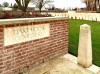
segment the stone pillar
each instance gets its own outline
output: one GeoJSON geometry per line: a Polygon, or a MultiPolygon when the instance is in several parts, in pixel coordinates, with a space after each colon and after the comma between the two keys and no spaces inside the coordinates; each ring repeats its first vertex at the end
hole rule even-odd
{"type": "Polygon", "coordinates": [[[88,67],[92,65],[92,49],[91,36],[91,29],[89,25],[85,24],[84,24],[80,26],[80,32],[79,41],[78,54],[78,64],[79,64],[87,68],[88,67]]]}

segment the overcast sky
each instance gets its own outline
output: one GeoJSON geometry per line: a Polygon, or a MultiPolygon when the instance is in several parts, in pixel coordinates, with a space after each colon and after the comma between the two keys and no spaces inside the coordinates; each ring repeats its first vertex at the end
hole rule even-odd
{"type": "MultiPolygon", "coordinates": [[[[63,8],[67,8],[65,9],[69,8],[73,8],[78,7],[78,8],[85,7],[85,6],[84,2],[83,4],[81,0],[54,0],[54,3],[52,3],[56,6],[54,7],[63,8]]],[[[3,2],[9,2],[11,5],[11,3],[15,3],[15,0],[3,0],[1,1],[0,2],[1,5],[3,2]]]]}

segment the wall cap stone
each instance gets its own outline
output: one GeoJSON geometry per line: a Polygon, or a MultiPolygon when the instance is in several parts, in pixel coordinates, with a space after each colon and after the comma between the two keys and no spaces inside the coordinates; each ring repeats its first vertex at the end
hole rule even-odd
{"type": "Polygon", "coordinates": [[[21,23],[32,22],[40,22],[45,21],[58,20],[64,20],[68,18],[66,17],[39,17],[35,18],[23,18],[11,19],[1,19],[0,21],[0,25],[4,25],[13,24],[21,23]]]}

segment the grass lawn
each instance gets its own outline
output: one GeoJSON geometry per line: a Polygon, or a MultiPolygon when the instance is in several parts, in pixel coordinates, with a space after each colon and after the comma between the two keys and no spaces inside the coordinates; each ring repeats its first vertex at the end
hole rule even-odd
{"type": "Polygon", "coordinates": [[[79,20],[69,19],[69,53],[73,54],[73,55],[77,56],[78,48],[79,34],[80,25],[85,24],[87,24],[91,26],[92,32],[92,44],[93,58],[93,64],[98,65],[100,68],[100,22],[96,22],[90,21],[79,20]]]}

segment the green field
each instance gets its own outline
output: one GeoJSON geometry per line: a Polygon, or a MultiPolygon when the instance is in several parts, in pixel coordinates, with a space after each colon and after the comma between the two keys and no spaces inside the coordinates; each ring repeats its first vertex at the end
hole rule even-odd
{"type": "Polygon", "coordinates": [[[80,25],[85,24],[87,24],[91,26],[92,34],[92,49],[93,53],[92,51],[93,55],[93,64],[98,65],[100,68],[100,22],[96,22],[90,21],[79,20],[69,19],[69,53],[73,54],[73,55],[77,56],[78,48],[79,34],[80,25]]]}

